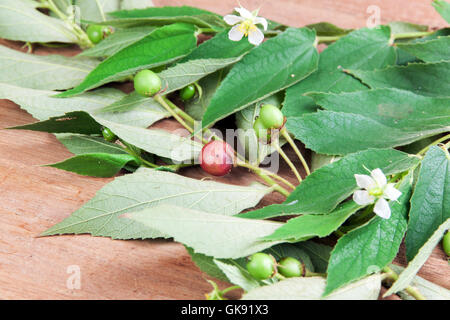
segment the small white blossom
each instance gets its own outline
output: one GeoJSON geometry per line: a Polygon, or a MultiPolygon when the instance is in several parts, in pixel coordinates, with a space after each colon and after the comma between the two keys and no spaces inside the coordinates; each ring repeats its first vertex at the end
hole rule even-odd
{"type": "Polygon", "coordinates": [[[391,216],[391,211],[388,203],[386,199],[394,201],[400,197],[402,193],[394,187],[395,183],[387,183],[386,175],[378,168],[370,172],[370,176],[357,174],[354,175],[358,186],[363,190],[354,191],[353,200],[360,205],[366,205],[375,203],[374,210],[375,213],[382,218],[387,219],[391,216]]]}
{"type": "Polygon", "coordinates": [[[258,10],[252,12],[242,7],[238,8],[235,8],[235,11],[239,13],[241,16],[233,15],[226,15],[224,18],[225,22],[230,25],[233,25],[232,29],[228,32],[229,39],[233,41],[240,41],[243,36],[248,36],[248,39],[251,44],[258,45],[264,40],[264,33],[256,27],[256,24],[259,24],[263,26],[264,30],[267,30],[268,24],[266,19],[257,16],[258,10]]]}

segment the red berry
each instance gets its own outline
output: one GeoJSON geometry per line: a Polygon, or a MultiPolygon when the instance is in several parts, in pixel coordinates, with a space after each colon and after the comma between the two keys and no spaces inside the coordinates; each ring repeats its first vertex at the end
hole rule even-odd
{"type": "Polygon", "coordinates": [[[230,145],[225,142],[221,141],[213,140],[205,145],[202,149],[199,157],[199,161],[201,166],[203,170],[212,175],[217,176],[223,176],[230,172],[233,166],[234,162],[234,150],[230,145]]]}

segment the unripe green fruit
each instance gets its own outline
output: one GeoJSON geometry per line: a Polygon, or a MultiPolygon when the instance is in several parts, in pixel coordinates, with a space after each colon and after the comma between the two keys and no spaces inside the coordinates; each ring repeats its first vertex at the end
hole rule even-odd
{"type": "Polygon", "coordinates": [[[265,253],[256,253],[250,256],[249,260],[247,264],[247,269],[252,277],[258,280],[263,280],[271,278],[276,272],[276,263],[275,259],[271,256],[265,253]]]}
{"type": "Polygon", "coordinates": [[[450,256],[450,232],[448,231],[444,236],[442,242],[443,249],[447,256],[450,256]]]}
{"type": "Polygon", "coordinates": [[[88,37],[92,43],[96,44],[100,42],[103,38],[103,26],[97,25],[89,25],[86,31],[88,36],[88,37]]]}
{"type": "Polygon", "coordinates": [[[184,101],[190,100],[191,99],[195,96],[196,90],[195,86],[191,84],[187,86],[180,91],[180,98],[184,101]]]}
{"type": "Polygon", "coordinates": [[[261,108],[259,115],[259,117],[266,128],[271,129],[278,129],[282,127],[284,123],[284,118],[283,114],[280,109],[273,105],[269,104],[264,104],[261,108]]]}
{"type": "Polygon", "coordinates": [[[253,128],[258,139],[262,139],[260,140],[266,139],[266,141],[270,141],[270,134],[268,131],[268,129],[261,120],[262,119],[258,118],[254,121],[253,128]]]}
{"type": "Polygon", "coordinates": [[[100,42],[104,38],[112,33],[112,28],[107,26],[95,25],[89,25],[86,31],[88,37],[92,43],[96,44],[100,42]]]}
{"type": "Polygon", "coordinates": [[[140,70],[134,78],[134,87],[136,91],[141,95],[150,97],[157,93],[161,90],[162,84],[160,77],[151,70],[140,70]]]}
{"type": "Polygon", "coordinates": [[[109,128],[105,127],[102,130],[102,134],[105,140],[109,142],[113,142],[117,140],[117,137],[109,128]]]}
{"type": "Polygon", "coordinates": [[[280,260],[278,267],[278,272],[285,277],[289,278],[292,277],[299,277],[303,275],[303,267],[302,263],[298,260],[292,257],[287,257],[280,260]]]}

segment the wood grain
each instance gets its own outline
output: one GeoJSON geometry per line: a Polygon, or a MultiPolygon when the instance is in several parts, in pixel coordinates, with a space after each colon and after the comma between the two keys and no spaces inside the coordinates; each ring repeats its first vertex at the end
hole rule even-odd
{"type": "MultiPolygon", "coordinates": [[[[62,161],[72,155],[50,134],[24,131],[0,130],[0,299],[203,299],[205,293],[211,290],[203,275],[194,265],[181,245],[168,241],[113,241],[107,238],[93,237],[87,235],[38,238],[40,233],[69,215],[92,197],[103,186],[112,180],[84,177],[40,165],[62,161]],[[74,265],[79,266],[81,273],[81,289],[67,289],[66,282],[70,275],[67,268],[74,265]]],[[[329,21],[346,28],[363,27],[368,16],[366,10],[369,5],[377,5],[382,9],[381,21],[401,20],[443,27],[443,21],[433,10],[427,1],[338,1],[316,0],[286,1],[240,1],[251,9],[262,4],[261,15],[285,23],[297,26],[320,21],[329,21]]],[[[450,272],[444,252],[438,247],[420,272],[423,277],[450,289],[450,272]]],[[[25,124],[35,121],[31,116],[10,101],[0,99],[0,128],[25,124]]],[[[229,12],[234,5],[235,1],[153,1],[158,5],[194,5],[223,14],[229,12]]],[[[215,180],[235,184],[248,184],[254,177],[245,170],[237,169],[231,175],[215,180]]],[[[36,54],[59,53],[71,56],[77,52],[72,48],[55,50],[37,47],[36,54]]],[[[260,206],[283,201],[282,197],[275,193],[264,198],[260,206]]],[[[189,177],[202,178],[206,176],[200,169],[194,168],[181,172],[189,177]]],[[[172,120],[158,122],[158,126],[169,130],[178,126],[172,120]]],[[[286,166],[282,164],[281,173],[295,183],[286,166]]],[[[404,248],[395,262],[405,265],[404,248]]],[[[1,43],[18,49],[20,44],[2,41],[1,43]]],[[[227,284],[219,283],[223,288],[227,284]]]]}

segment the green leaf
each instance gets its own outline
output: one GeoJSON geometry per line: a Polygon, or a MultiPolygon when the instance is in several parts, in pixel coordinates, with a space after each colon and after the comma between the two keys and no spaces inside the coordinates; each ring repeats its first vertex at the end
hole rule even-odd
{"type": "Polygon", "coordinates": [[[109,142],[101,138],[84,135],[72,134],[56,134],[57,139],[71,152],[77,155],[96,153],[121,154],[126,154],[126,151],[122,147],[117,144],[109,142]]]}
{"type": "Polygon", "coordinates": [[[46,15],[36,10],[37,2],[26,0],[11,1],[9,0],[0,0],[0,37],[5,39],[29,42],[51,42],[74,43],[78,40],[75,35],[61,20],[46,15]]]}
{"type": "Polygon", "coordinates": [[[120,0],[75,0],[74,3],[80,9],[81,19],[91,21],[98,22],[107,20],[107,13],[110,12],[115,11],[120,9],[120,0]]]}
{"type": "Polygon", "coordinates": [[[425,62],[437,62],[445,60],[450,60],[450,36],[445,37],[439,37],[435,39],[423,42],[409,43],[401,43],[397,44],[397,47],[408,52],[421,60],[425,62]]]}
{"type": "Polygon", "coordinates": [[[450,61],[446,61],[435,63],[411,63],[406,66],[393,66],[378,70],[373,71],[351,70],[346,70],[374,89],[383,88],[396,88],[411,91],[417,94],[433,96],[449,96],[450,88],[450,83],[446,80],[450,78],[450,61]]]}
{"type": "Polygon", "coordinates": [[[58,95],[60,97],[67,97],[75,95],[102,85],[109,82],[115,81],[132,74],[143,69],[155,67],[172,62],[182,57],[191,51],[196,45],[196,38],[194,35],[194,26],[185,24],[173,24],[156,29],[147,36],[118,52],[101,63],[90,73],[81,84],[73,89],[64,92],[58,95]]]}
{"type": "Polygon", "coordinates": [[[299,277],[286,279],[269,286],[265,286],[257,288],[245,294],[242,299],[245,300],[377,300],[381,289],[381,277],[378,273],[360,280],[345,287],[324,298],[322,297],[325,287],[325,279],[318,277],[311,277],[301,278],[299,277]]]}
{"type": "Polygon", "coordinates": [[[46,120],[51,117],[64,115],[66,113],[76,111],[84,111],[96,116],[97,119],[104,119],[109,121],[137,126],[145,128],[157,121],[170,115],[167,111],[163,109],[160,105],[152,100],[148,101],[144,104],[129,109],[121,110],[123,112],[102,112],[102,109],[123,98],[125,94],[118,90],[111,88],[100,89],[82,94],[76,97],[62,99],[54,97],[55,91],[49,91],[28,89],[9,85],[9,84],[0,83],[0,99],[8,99],[16,103],[36,118],[40,120],[46,120]]]}
{"type": "Polygon", "coordinates": [[[9,129],[13,129],[28,130],[45,132],[54,133],[68,133],[91,134],[100,134],[102,128],[100,124],[96,121],[88,114],[84,112],[71,112],[61,116],[55,117],[39,122],[26,125],[19,126],[8,128],[9,129]]]}
{"type": "Polygon", "coordinates": [[[317,36],[323,37],[330,36],[342,36],[347,34],[354,30],[350,29],[344,29],[337,26],[333,24],[326,22],[319,22],[321,23],[310,24],[305,27],[312,29],[316,31],[317,36]]]}
{"type": "Polygon", "coordinates": [[[233,259],[244,257],[272,246],[280,242],[259,241],[259,239],[271,233],[282,224],[275,222],[243,219],[235,217],[214,214],[188,208],[171,205],[161,205],[127,215],[132,220],[142,223],[152,230],[157,230],[178,242],[190,247],[196,252],[208,255],[217,258],[229,258],[233,259]]]}
{"type": "Polygon", "coordinates": [[[96,115],[100,117],[105,117],[113,122],[117,122],[139,127],[147,127],[160,120],[171,116],[171,114],[157,102],[152,98],[143,97],[134,91],[129,94],[109,105],[95,112],[96,115]],[[124,121],[124,118],[128,118],[130,121],[124,121]]]}
{"type": "Polygon", "coordinates": [[[314,271],[320,273],[326,273],[330,256],[331,250],[332,252],[332,247],[322,244],[311,241],[305,241],[294,244],[306,252],[309,256],[314,266],[314,271]]]}
{"type": "Polygon", "coordinates": [[[35,118],[41,120],[46,120],[52,117],[64,115],[66,113],[76,111],[83,111],[90,112],[104,107],[125,96],[121,91],[109,88],[86,93],[77,97],[62,99],[52,97],[57,91],[38,90],[19,87],[0,82],[0,99],[7,99],[12,101],[31,114],[35,118]]]}
{"type": "MultiPolygon", "coordinates": [[[[450,300],[450,290],[447,289],[436,284],[426,280],[416,275],[411,281],[410,285],[418,289],[419,292],[426,297],[427,300],[450,300]]],[[[404,291],[396,293],[402,297],[402,299],[407,300],[416,300],[404,291]]],[[[395,272],[399,274],[403,272],[405,268],[395,265],[388,266],[395,272]]]]}
{"type": "Polygon", "coordinates": [[[450,3],[446,1],[442,0],[434,0],[432,4],[436,11],[449,23],[450,23],[450,3]]]}
{"type": "Polygon", "coordinates": [[[89,201],[81,208],[63,221],[44,232],[43,236],[62,234],[76,234],[89,233],[95,236],[105,236],[117,239],[132,239],[162,237],[161,233],[128,219],[118,218],[123,214],[141,210],[155,206],[169,204],[219,215],[225,214],[230,215],[236,214],[245,209],[256,205],[269,190],[257,183],[250,186],[236,186],[209,181],[201,181],[181,176],[177,174],[141,168],[134,173],[119,177],[98,191],[94,198],[89,201]]]}
{"type": "Polygon", "coordinates": [[[198,59],[225,59],[230,58],[239,57],[245,54],[255,47],[249,43],[248,39],[244,38],[240,41],[233,41],[228,38],[228,34],[229,30],[224,31],[219,33],[209,40],[205,41],[201,44],[188,55],[181,60],[180,63],[198,59]]]}
{"type": "Polygon", "coordinates": [[[387,25],[389,26],[391,30],[391,34],[394,35],[406,33],[423,32],[424,32],[428,31],[429,27],[426,25],[420,25],[407,22],[399,21],[392,21],[394,22],[389,22],[387,25]]]}
{"type": "Polygon", "coordinates": [[[367,70],[372,70],[395,64],[396,60],[396,56],[394,48],[390,44],[390,28],[384,26],[377,28],[356,30],[327,47],[320,55],[318,70],[306,79],[286,90],[286,99],[284,104],[283,111],[289,122],[296,122],[289,118],[315,111],[316,107],[312,99],[302,95],[308,92],[330,92],[337,93],[354,91],[368,89],[360,81],[342,72],[342,68],[355,68],[367,70]]]}
{"type": "Polygon", "coordinates": [[[387,296],[400,291],[406,288],[413,281],[415,276],[422,266],[426,261],[447,230],[450,228],[450,218],[442,223],[420,249],[417,254],[414,258],[408,265],[406,269],[400,274],[398,279],[392,286],[383,296],[387,296]]]}
{"type": "Polygon", "coordinates": [[[358,210],[363,208],[352,201],[350,201],[340,206],[330,213],[325,215],[305,215],[288,220],[287,223],[278,229],[272,234],[264,238],[264,240],[277,240],[300,241],[314,236],[325,237],[329,235],[338,228],[352,215],[358,210]]]}
{"type": "Polygon", "coordinates": [[[230,282],[241,287],[245,291],[249,291],[255,288],[260,287],[260,283],[254,278],[250,275],[243,265],[235,261],[230,259],[226,260],[222,260],[214,259],[214,262],[226,276],[229,281],[230,282]]]}
{"type": "Polygon", "coordinates": [[[242,56],[223,59],[200,59],[190,60],[186,62],[177,64],[176,65],[165,70],[158,74],[162,80],[167,86],[167,90],[163,93],[167,94],[183,88],[188,85],[193,83],[202,78],[216,71],[224,68],[241,60],[242,56]]]}
{"type": "Polygon", "coordinates": [[[328,165],[324,166],[310,174],[290,195],[283,204],[277,204],[268,206],[261,209],[245,213],[239,216],[254,219],[263,219],[278,216],[296,214],[325,214],[331,212],[341,202],[346,199],[358,188],[355,179],[354,174],[367,174],[367,169],[371,170],[379,168],[387,175],[403,172],[415,166],[419,163],[419,158],[396,150],[388,149],[381,150],[368,150],[349,155],[339,160],[328,165]]]}
{"type": "Polygon", "coordinates": [[[219,120],[246,107],[294,84],[307,76],[316,69],[318,61],[318,54],[314,45],[315,33],[307,28],[297,29],[291,28],[276,37],[268,40],[254,49],[235,65],[224,80],[213,98],[204,116],[202,125],[206,127],[219,120]]]}
{"type": "Polygon", "coordinates": [[[4,46],[0,46],[0,65],[2,65],[2,71],[0,74],[0,81],[12,85],[35,89],[58,90],[71,88],[79,84],[89,72],[98,65],[98,61],[87,58],[73,58],[57,55],[53,55],[43,56],[23,53],[16,50],[10,49],[4,46]]]}
{"type": "Polygon", "coordinates": [[[88,154],[78,155],[59,163],[48,165],[48,166],[76,173],[82,175],[97,177],[113,177],[125,166],[130,163],[138,167],[139,160],[128,154],[118,154],[96,153],[88,154]]]}
{"type": "Polygon", "coordinates": [[[115,134],[120,138],[128,143],[152,154],[171,159],[178,162],[191,162],[190,159],[198,159],[198,156],[203,146],[201,143],[191,140],[190,137],[183,137],[179,135],[171,133],[167,131],[159,129],[148,129],[115,123],[96,117],[95,120],[111,130],[115,134]]]}
{"type": "Polygon", "coordinates": [[[333,291],[353,281],[358,280],[371,273],[378,272],[387,265],[390,264],[397,254],[407,226],[407,207],[410,197],[412,180],[412,176],[408,175],[404,179],[399,188],[402,194],[398,201],[390,201],[391,215],[390,219],[384,219],[377,216],[368,223],[348,233],[338,240],[337,244],[332,252],[327,272],[328,276],[326,289],[324,294],[327,295],[333,291]]]}
{"type": "Polygon", "coordinates": [[[328,155],[320,154],[312,151],[310,168],[312,172],[324,166],[325,165],[332,163],[340,159],[341,157],[333,155],[328,155]]]}
{"type": "Polygon", "coordinates": [[[222,69],[201,79],[198,83],[202,88],[202,96],[190,100],[185,103],[185,110],[190,116],[199,121],[201,120],[211,100],[220,84],[226,73],[225,69],[222,69]]]}
{"type": "Polygon", "coordinates": [[[426,242],[440,225],[446,220],[450,218],[450,156],[448,152],[434,145],[426,154],[422,162],[419,175],[411,201],[411,207],[409,215],[409,221],[406,239],[406,255],[408,260],[412,260],[419,250],[426,242]]]}
{"type": "Polygon", "coordinates": [[[192,260],[199,269],[204,272],[210,276],[223,281],[230,281],[225,274],[217,265],[214,261],[214,258],[209,256],[194,252],[192,248],[186,247],[186,249],[192,260]]]}
{"type": "Polygon", "coordinates": [[[317,104],[328,110],[305,115],[299,118],[295,117],[287,125],[288,130],[304,143],[309,148],[320,153],[336,155],[343,155],[371,148],[384,148],[405,145],[439,133],[448,131],[450,127],[450,115],[448,111],[450,104],[450,98],[436,98],[418,95],[411,92],[395,89],[377,89],[372,90],[338,94],[331,94],[313,93],[309,94],[317,104]],[[323,135],[324,130],[331,131],[331,135],[323,135]]]}
{"type": "Polygon", "coordinates": [[[187,23],[199,26],[200,27],[207,27],[224,26],[221,16],[209,11],[187,6],[181,6],[171,7],[168,6],[164,7],[155,7],[138,10],[125,10],[109,13],[114,19],[108,21],[108,24],[117,27],[127,27],[143,25],[152,25],[156,26],[174,23],[187,23]]]}
{"type": "Polygon", "coordinates": [[[151,33],[156,27],[142,26],[144,27],[139,27],[123,29],[116,30],[115,32],[107,37],[99,43],[93,47],[86,50],[79,54],[78,56],[97,57],[107,57],[111,56],[132,44],[140,40],[151,33]]]}
{"type": "Polygon", "coordinates": [[[221,16],[209,11],[197,8],[187,6],[167,7],[155,7],[139,10],[124,10],[110,13],[109,15],[117,19],[107,22],[114,26],[127,27],[139,25],[162,25],[174,23],[188,23],[196,25],[200,27],[206,27],[225,26],[221,16]]]}

